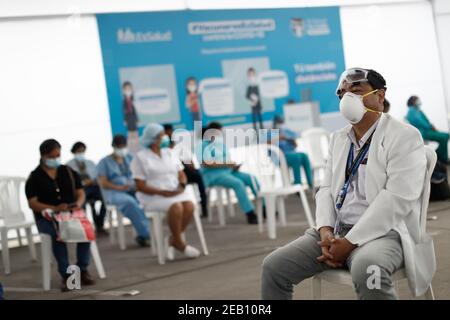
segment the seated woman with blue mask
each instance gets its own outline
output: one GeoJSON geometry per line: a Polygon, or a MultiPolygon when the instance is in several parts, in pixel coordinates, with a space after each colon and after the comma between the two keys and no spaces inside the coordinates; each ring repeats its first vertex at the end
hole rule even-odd
{"type": "Polygon", "coordinates": [[[187,179],[183,171],[183,166],[175,153],[169,148],[170,144],[170,139],[165,133],[163,125],[151,123],[144,130],[143,134],[140,138],[141,149],[133,160],[131,166],[132,171],[137,187],[137,197],[146,210],[166,213],[171,234],[169,241],[169,246],[166,253],[168,260],[174,260],[176,250],[189,258],[196,258],[200,255],[200,251],[193,247],[185,243],[182,235],[193,218],[195,196],[191,189],[186,189],[187,179]]]}
{"type": "Polygon", "coordinates": [[[115,151],[101,160],[97,166],[98,177],[100,184],[104,191],[105,201],[109,204],[115,205],[121,213],[131,221],[138,235],[136,241],[141,247],[148,247],[150,238],[149,231],[149,224],[144,212],[139,203],[135,197],[135,185],[130,168],[130,164],[132,159],[131,155],[127,151],[127,140],[125,136],[121,135],[116,135],[113,139],[112,145],[115,151]]]}

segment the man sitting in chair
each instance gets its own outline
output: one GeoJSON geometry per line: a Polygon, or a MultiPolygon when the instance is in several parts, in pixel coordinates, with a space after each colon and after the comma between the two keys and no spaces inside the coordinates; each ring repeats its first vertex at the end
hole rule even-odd
{"type": "Polygon", "coordinates": [[[382,111],[386,88],[386,82],[380,74],[373,70],[354,68],[342,73],[337,89],[337,94],[340,100],[340,112],[351,125],[334,133],[331,139],[324,180],[316,196],[316,227],[308,229],[303,236],[276,250],[264,259],[262,270],[262,299],[291,299],[294,285],[323,271],[336,268],[348,268],[359,299],[398,299],[390,277],[400,268],[405,267],[410,287],[414,295],[422,295],[428,288],[435,270],[435,261],[433,244],[429,237],[421,243],[420,225],[421,197],[426,171],[426,156],[423,141],[418,130],[409,125],[401,123],[382,111]],[[379,286],[367,285],[375,269],[379,270],[379,286]]]}

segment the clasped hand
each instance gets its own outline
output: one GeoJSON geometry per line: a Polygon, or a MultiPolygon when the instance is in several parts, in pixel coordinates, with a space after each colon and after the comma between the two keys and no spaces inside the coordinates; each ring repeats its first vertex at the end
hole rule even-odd
{"type": "Polygon", "coordinates": [[[321,230],[320,234],[322,240],[317,242],[321,247],[322,255],[317,258],[318,261],[326,263],[329,267],[335,268],[342,267],[352,251],[357,247],[345,238],[335,238],[333,234],[329,228],[325,230],[321,230]]]}

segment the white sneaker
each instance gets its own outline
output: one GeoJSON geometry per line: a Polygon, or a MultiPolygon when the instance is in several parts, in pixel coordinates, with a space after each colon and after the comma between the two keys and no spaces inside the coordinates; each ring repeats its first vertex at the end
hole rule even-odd
{"type": "Polygon", "coordinates": [[[173,246],[169,246],[167,250],[166,255],[167,260],[172,261],[175,259],[175,248],[173,246]]]}
{"type": "Polygon", "coordinates": [[[201,254],[199,250],[194,247],[190,246],[191,245],[186,245],[184,252],[184,255],[187,257],[192,259],[195,258],[199,257],[200,255],[201,254]]]}

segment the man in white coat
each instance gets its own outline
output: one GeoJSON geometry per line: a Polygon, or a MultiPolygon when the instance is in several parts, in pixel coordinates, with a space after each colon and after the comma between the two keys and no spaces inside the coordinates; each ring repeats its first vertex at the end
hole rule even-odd
{"type": "Polygon", "coordinates": [[[349,268],[357,295],[361,299],[398,299],[390,276],[404,266],[413,295],[422,295],[428,288],[436,268],[433,243],[430,237],[421,233],[420,226],[421,197],[426,171],[426,157],[424,145],[419,131],[409,125],[402,123],[383,113],[386,85],[384,78],[374,70],[354,68],[345,71],[341,76],[336,93],[340,100],[340,111],[350,124],[332,135],[324,180],[316,196],[316,227],[308,229],[303,236],[276,250],[264,259],[262,270],[262,299],[291,299],[294,285],[323,271],[334,268],[349,268]],[[371,282],[374,270],[378,271],[379,281],[371,282]]]}

